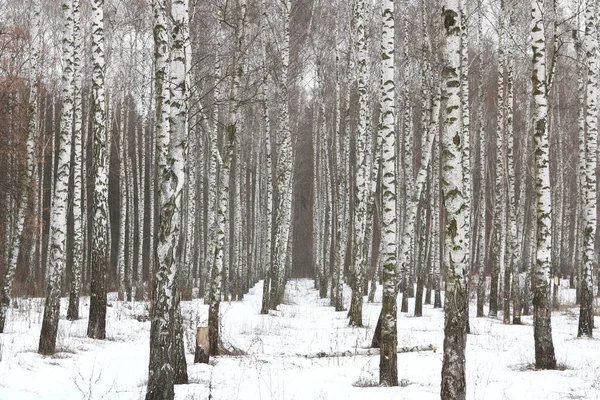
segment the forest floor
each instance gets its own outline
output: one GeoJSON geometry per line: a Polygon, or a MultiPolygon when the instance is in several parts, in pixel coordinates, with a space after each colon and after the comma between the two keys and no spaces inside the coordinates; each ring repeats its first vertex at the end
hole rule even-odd
{"type": "MultiPolygon", "coordinates": [[[[292,280],[286,287],[284,304],[269,316],[260,315],[262,283],[257,284],[241,302],[222,302],[222,340],[243,351],[245,355],[214,357],[208,365],[192,363],[195,327],[206,323],[207,308],[200,299],[183,303],[190,384],[176,386],[176,399],[248,400],[413,399],[439,399],[443,336],[443,311],[427,305],[423,309],[423,317],[412,317],[414,298],[409,301],[410,314],[398,313],[398,346],[434,345],[439,350],[398,354],[398,369],[401,388],[377,387],[379,356],[355,356],[320,358],[305,358],[307,354],[355,351],[369,346],[380,309],[381,287],[373,305],[365,302],[363,313],[364,328],[349,328],[345,312],[335,312],[326,299],[320,299],[310,280],[292,280]]],[[[43,299],[17,299],[17,306],[9,311],[5,333],[0,335],[0,399],[87,399],[144,399],[147,376],[150,322],[143,317],[148,314],[148,303],[109,301],[106,341],[97,341],[86,338],[89,298],[82,298],[82,319],[72,322],[61,318],[58,339],[58,353],[50,357],[38,356],[37,351],[43,308],[43,299]]],[[[577,339],[578,308],[565,306],[553,313],[553,334],[557,360],[566,370],[535,371],[530,368],[534,358],[532,318],[524,317],[522,326],[503,325],[500,319],[476,318],[473,303],[471,309],[471,331],[467,343],[467,399],[600,399],[600,339],[577,339]]],[[[565,288],[561,296],[563,303],[572,302],[573,292],[565,288]]],[[[63,316],[67,299],[63,299],[63,316]]]]}

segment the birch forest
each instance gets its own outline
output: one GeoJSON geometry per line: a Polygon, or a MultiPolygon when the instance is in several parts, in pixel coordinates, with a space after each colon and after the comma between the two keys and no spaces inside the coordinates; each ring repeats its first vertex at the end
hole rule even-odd
{"type": "Polygon", "coordinates": [[[0,398],[37,399],[321,399],[408,398],[417,399],[600,398],[600,346],[593,316],[600,311],[598,157],[600,0],[0,0],[0,398]]]}

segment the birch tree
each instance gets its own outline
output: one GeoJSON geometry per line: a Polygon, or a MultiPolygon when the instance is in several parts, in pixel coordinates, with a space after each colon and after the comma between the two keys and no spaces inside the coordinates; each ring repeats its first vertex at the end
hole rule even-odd
{"type": "Polygon", "coordinates": [[[88,337],[102,339],[106,338],[106,267],[110,258],[110,240],[108,200],[108,145],[109,141],[106,125],[105,83],[104,32],[103,0],[95,0],[92,5],[92,80],[92,91],[93,117],[92,133],[94,138],[93,147],[94,157],[93,161],[94,181],[93,204],[92,239],[94,244],[91,257],[91,289],[90,312],[87,333],[88,337]]]}
{"type": "Polygon", "coordinates": [[[444,61],[442,72],[442,83],[444,87],[445,106],[443,117],[445,130],[442,136],[442,190],[446,214],[445,231],[445,242],[446,282],[444,336],[441,393],[441,399],[461,400],[466,398],[465,359],[468,293],[465,277],[468,257],[467,234],[469,211],[466,205],[464,189],[464,174],[462,161],[462,130],[460,114],[460,87],[462,78],[460,69],[461,15],[459,9],[459,0],[446,0],[442,15],[443,25],[445,30],[444,61]]]}
{"type": "MultiPolygon", "coordinates": [[[[183,353],[182,326],[179,304],[180,296],[177,281],[181,261],[177,254],[181,233],[182,200],[185,177],[187,138],[187,124],[188,114],[186,98],[186,54],[185,49],[186,23],[188,16],[188,5],[186,0],[177,0],[172,3],[171,14],[173,19],[170,72],[171,70],[170,117],[166,163],[162,169],[160,177],[159,204],[159,227],[155,252],[157,269],[154,284],[152,307],[150,339],[150,360],[146,400],[155,399],[174,398],[174,384],[187,383],[186,361],[183,353]]],[[[159,11],[165,13],[164,3],[158,3],[159,11]]]]}
{"type": "Polygon", "coordinates": [[[367,59],[367,44],[365,14],[365,0],[357,0],[354,13],[354,19],[356,27],[356,48],[358,75],[358,100],[359,106],[358,123],[356,137],[356,174],[354,192],[354,228],[352,252],[353,267],[351,307],[349,313],[350,318],[349,325],[362,327],[362,310],[364,278],[367,260],[365,249],[368,199],[370,187],[370,174],[369,161],[371,149],[369,148],[368,115],[368,99],[367,86],[368,82],[367,59]]]}
{"type": "Polygon", "coordinates": [[[266,55],[267,47],[267,40],[266,35],[267,29],[267,16],[268,4],[266,0],[262,0],[261,5],[262,9],[260,33],[261,45],[261,57],[263,78],[261,87],[262,93],[262,107],[263,131],[265,162],[264,178],[266,189],[266,204],[264,242],[264,246],[265,254],[264,259],[266,264],[264,276],[261,314],[268,314],[269,306],[269,298],[271,281],[270,279],[272,266],[272,235],[273,189],[271,135],[271,123],[269,113],[269,101],[268,94],[270,82],[267,67],[267,59],[266,55]]]}
{"type": "Polygon", "coordinates": [[[594,314],[593,309],[593,285],[592,280],[594,263],[596,258],[595,249],[597,214],[596,172],[597,164],[597,140],[598,130],[597,126],[598,96],[598,69],[597,0],[588,0],[585,8],[586,21],[585,28],[584,47],[586,56],[584,72],[587,77],[586,85],[585,146],[585,152],[578,156],[585,159],[585,176],[581,177],[582,183],[582,198],[584,222],[583,237],[583,262],[581,278],[580,310],[578,328],[578,337],[592,337],[594,324],[593,323],[594,314]]]}
{"type": "Polygon", "coordinates": [[[556,360],[552,338],[550,292],[551,242],[552,211],[551,206],[549,155],[549,143],[547,123],[548,111],[547,79],[546,72],[546,42],[543,17],[544,0],[532,0],[531,23],[531,39],[533,55],[532,60],[533,71],[532,78],[532,91],[534,107],[533,114],[533,130],[535,162],[535,185],[537,204],[537,223],[536,262],[533,276],[534,296],[534,323],[535,365],[537,369],[556,369],[556,360]]]}
{"type": "MultiPolygon", "coordinates": [[[[479,146],[479,191],[477,221],[477,252],[478,256],[477,263],[478,278],[477,295],[477,309],[476,313],[477,317],[484,317],[485,289],[486,278],[485,275],[485,264],[487,251],[486,240],[486,221],[487,199],[486,194],[487,186],[486,177],[487,153],[486,149],[487,145],[484,117],[484,83],[483,74],[485,62],[483,54],[479,54],[479,61],[478,82],[477,93],[477,123],[479,146]]],[[[481,47],[483,47],[482,20],[482,1],[478,0],[478,41],[481,47]]]]}
{"type": "Polygon", "coordinates": [[[354,72],[353,51],[351,46],[352,38],[351,33],[348,60],[348,71],[347,88],[344,96],[346,105],[344,127],[342,129],[342,93],[340,87],[342,70],[340,58],[339,29],[339,21],[336,21],[335,30],[336,45],[335,50],[336,69],[335,118],[335,136],[338,140],[337,165],[337,176],[335,188],[335,198],[332,192],[332,201],[335,205],[335,209],[331,209],[333,214],[335,211],[336,225],[335,236],[332,231],[331,239],[335,241],[335,258],[332,267],[331,303],[337,311],[344,311],[343,288],[343,279],[349,234],[350,213],[349,202],[350,193],[349,166],[350,138],[350,86],[351,77],[354,72]]]}
{"type": "Polygon", "coordinates": [[[497,85],[498,89],[497,106],[496,145],[496,177],[495,181],[496,187],[494,198],[494,218],[493,223],[494,239],[493,243],[494,247],[493,255],[495,256],[492,268],[490,296],[489,317],[497,317],[499,302],[500,289],[499,288],[502,276],[505,271],[506,225],[506,192],[505,177],[506,173],[504,136],[505,132],[505,85],[504,81],[505,71],[505,13],[505,0],[501,0],[501,7],[498,25],[498,78],[497,85]]]}
{"type": "Polygon", "coordinates": [[[83,180],[82,175],[82,154],[83,150],[82,133],[82,96],[83,62],[82,48],[83,42],[81,28],[80,0],[73,0],[73,38],[74,44],[73,48],[74,90],[74,126],[72,150],[73,154],[73,185],[72,202],[73,224],[73,242],[71,272],[71,286],[67,316],[68,320],[79,320],[79,303],[83,258],[82,201],[83,180]]]}
{"type": "MultiPolygon", "coordinates": [[[[519,267],[520,250],[518,233],[516,185],[514,150],[514,115],[515,83],[514,74],[515,70],[514,45],[509,42],[506,49],[507,54],[506,119],[506,134],[507,144],[506,149],[507,201],[508,221],[507,234],[508,250],[507,254],[508,264],[505,272],[504,283],[503,323],[510,324],[510,303],[513,302],[513,324],[520,324],[520,300],[519,267]]],[[[515,37],[514,18],[515,8],[512,4],[508,13],[509,18],[507,31],[509,37],[515,37]]]]}
{"type": "Polygon", "coordinates": [[[281,4],[283,16],[283,35],[281,47],[281,69],[279,87],[279,100],[280,104],[279,117],[279,127],[277,135],[277,150],[276,183],[278,191],[276,206],[274,229],[273,260],[274,275],[271,279],[270,308],[275,310],[282,300],[285,278],[285,269],[288,250],[288,242],[291,226],[292,190],[292,146],[290,126],[288,82],[290,42],[290,31],[289,27],[291,8],[291,0],[283,0],[281,4]]]}
{"type": "Polygon", "coordinates": [[[382,222],[383,295],[382,302],[382,326],[380,362],[380,385],[389,386],[398,386],[397,357],[396,351],[397,343],[397,327],[396,320],[397,308],[396,283],[397,279],[396,270],[396,200],[395,145],[396,135],[394,130],[395,110],[394,95],[395,91],[394,72],[394,0],[389,0],[381,1],[382,27],[381,62],[382,62],[380,98],[381,116],[381,123],[379,129],[379,134],[382,138],[382,191],[383,195],[382,208],[383,215],[382,222]]]}
{"type": "Polygon", "coordinates": [[[63,0],[62,5],[64,20],[62,44],[63,56],[63,69],[61,81],[62,87],[62,99],[63,103],[60,126],[58,163],[56,173],[56,181],[52,197],[52,206],[50,228],[50,241],[49,246],[50,252],[48,270],[48,284],[38,351],[42,355],[55,354],[60,308],[60,290],[66,262],[66,244],[68,193],[68,186],[70,174],[71,147],[72,141],[74,91],[73,76],[74,72],[73,67],[74,44],[73,31],[73,0],[63,0]]]}

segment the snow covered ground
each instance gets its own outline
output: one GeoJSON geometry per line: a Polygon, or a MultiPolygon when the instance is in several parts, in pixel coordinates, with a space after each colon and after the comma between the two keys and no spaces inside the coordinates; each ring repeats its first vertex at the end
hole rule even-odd
{"type": "MultiPolygon", "coordinates": [[[[379,356],[362,356],[306,359],[303,355],[320,352],[331,352],[360,349],[369,346],[381,304],[364,304],[365,329],[347,327],[346,312],[335,312],[326,299],[320,300],[310,280],[294,280],[287,284],[284,306],[270,316],[259,315],[262,289],[262,283],[257,284],[241,302],[221,303],[223,340],[244,351],[246,355],[213,358],[210,365],[192,364],[195,326],[206,322],[208,308],[199,300],[183,303],[183,312],[187,327],[189,385],[176,386],[176,399],[250,400],[411,399],[439,399],[443,333],[443,311],[424,305],[423,317],[417,318],[399,312],[399,346],[434,345],[439,350],[398,354],[398,365],[401,388],[377,388],[379,356]]],[[[58,340],[59,353],[49,358],[36,354],[43,310],[43,299],[18,299],[18,307],[10,310],[5,333],[0,335],[0,399],[124,399],[144,399],[147,374],[150,323],[140,317],[148,313],[146,303],[123,303],[112,300],[108,311],[107,340],[97,341],[86,338],[88,299],[82,301],[82,319],[74,322],[61,319],[58,340]]],[[[566,369],[562,371],[532,371],[528,367],[533,361],[532,317],[524,317],[524,326],[504,326],[500,320],[476,319],[471,305],[471,334],[468,338],[467,361],[468,399],[600,399],[600,340],[576,339],[578,309],[572,308],[553,313],[553,333],[557,359],[566,369]]],[[[564,289],[565,301],[572,298],[572,293],[564,289]]],[[[414,298],[409,306],[412,313],[414,298]]]]}

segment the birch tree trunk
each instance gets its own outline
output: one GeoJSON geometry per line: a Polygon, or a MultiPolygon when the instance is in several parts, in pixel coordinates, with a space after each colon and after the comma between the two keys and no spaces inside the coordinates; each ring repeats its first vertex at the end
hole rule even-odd
{"type": "Polygon", "coordinates": [[[460,52],[461,86],[460,90],[461,106],[461,151],[462,157],[461,161],[463,172],[463,186],[464,206],[466,209],[467,218],[465,228],[466,236],[465,249],[466,257],[465,261],[466,267],[466,274],[465,278],[467,283],[466,310],[466,332],[470,334],[469,317],[469,279],[471,270],[472,256],[472,205],[473,191],[471,175],[471,151],[469,99],[469,82],[468,78],[469,70],[468,36],[469,28],[467,4],[467,0],[460,0],[459,3],[461,19],[461,43],[460,52]]]}
{"type": "MultiPolygon", "coordinates": [[[[505,288],[504,296],[503,321],[506,324],[510,323],[510,302],[512,299],[513,307],[513,324],[520,324],[521,309],[520,300],[519,268],[520,250],[518,234],[517,215],[516,181],[514,159],[514,128],[513,124],[514,116],[514,71],[515,67],[513,46],[508,44],[507,49],[508,58],[507,73],[507,101],[506,105],[507,157],[507,171],[508,215],[509,224],[508,229],[508,241],[509,245],[508,258],[508,267],[505,276],[504,286],[505,288]]],[[[514,9],[510,9],[509,32],[513,33],[513,23],[514,9]]]]}
{"type": "MultiPolygon", "coordinates": [[[[349,200],[350,194],[349,166],[350,138],[349,128],[350,124],[350,79],[348,79],[346,95],[345,126],[342,130],[341,121],[342,114],[340,82],[341,78],[340,49],[338,44],[335,48],[336,69],[335,130],[335,135],[338,141],[337,174],[337,182],[331,193],[332,204],[331,215],[336,217],[335,231],[330,236],[334,243],[335,254],[332,274],[331,301],[336,311],[344,311],[343,279],[349,234],[348,229],[350,218],[349,200]]],[[[352,75],[354,68],[352,50],[350,46],[348,71],[352,75]]],[[[335,37],[339,39],[339,22],[336,20],[335,37]]]]}
{"type": "Polygon", "coordinates": [[[323,203],[322,205],[323,194],[320,185],[322,178],[320,175],[320,154],[321,142],[324,138],[326,131],[323,129],[325,124],[324,106],[325,100],[323,95],[324,91],[322,79],[322,69],[321,62],[317,60],[317,82],[319,101],[319,106],[315,106],[313,132],[312,138],[313,152],[313,206],[312,210],[313,214],[313,231],[312,235],[313,243],[313,264],[315,271],[315,278],[316,287],[319,291],[322,298],[326,296],[328,284],[327,279],[327,274],[323,273],[322,261],[323,233],[321,222],[323,218],[323,203]]]}
{"type": "Polygon", "coordinates": [[[597,0],[588,0],[585,12],[586,18],[584,45],[586,57],[585,72],[587,76],[586,89],[585,147],[585,153],[578,156],[585,158],[585,175],[581,177],[582,185],[584,226],[583,233],[583,264],[581,278],[580,310],[578,328],[578,337],[592,337],[594,324],[593,299],[593,266],[596,258],[595,247],[597,212],[596,172],[597,164],[597,140],[598,130],[597,126],[598,98],[598,66],[597,9],[597,0]]]}
{"type": "Polygon", "coordinates": [[[74,89],[73,80],[73,65],[74,47],[73,34],[73,0],[63,0],[62,7],[64,17],[63,42],[62,98],[63,104],[60,126],[58,163],[56,173],[56,181],[52,197],[52,205],[49,246],[50,252],[48,270],[48,285],[38,351],[42,355],[55,354],[59,319],[61,282],[63,277],[66,260],[66,244],[68,193],[72,141],[74,89]]]}
{"type": "Polygon", "coordinates": [[[273,252],[273,267],[275,271],[274,278],[271,283],[270,308],[275,309],[281,303],[285,281],[285,270],[289,241],[289,234],[291,227],[292,179],[292,147],[290,127],[288,81],[290,42],[290,33],[289,26],[291,7],[291,0],[284,0],[282,4],[283,8],[283,40],[281,46],[281,70],[279,94],[280,98],[280,119],[279,123],[276,182],[278,190],[276,206],[276,213],[274,228],[275,232],[273,252]]]}
{"type": "Polygon", "coordinates": [[[498,95],[497,118],[496,141],[496,189],[494,199],[494,221],[493,225],[494,239],[493,243],[494,247],[493,253],[495,256],[492,268],[490,296],[489,317],[497,317],[499,304],[501,278],[505,270],[504,264],[505,258],[506,222],[505,149],[504,140],[505,118],[505,86],[504,82],[505,58],[505,0],[501,0],[501,8],[500,12],[498,33],[499,37],[498,48],[498,95]]]}
{"type": "Polygon", "coordinates": [[[444,118],[445,131],[442,137],[442,189],[446,214],[445,233],[446,286],[444,336],[441,394],[443,400],[460,400],[466,398],[465,358],[467,315],[467,297],[466,274],[468,257],[467,234],[469,211],[466,206],[466,195],[464,191],[464,174],[462,162],[462,155],[460,107],[460,94],[461,76],[460,65],[461,17],[459,9],[459,0],[446,0],[442,15],[445,30],[444,63],[442,74],[445,101],[444,118]]]}
{"type": "Polygon", "coordinates": [[[432,177],[433,206],[432,213],[432,236],[433,240],[432,247],[432,260],[434,299],[434,308],[442,308],[441,293],[441,253],[440,218],[441,211],[440,208],[440,145],[437,141],[433,150],[432,171],[433,172],[432,177]]]}
{"type": "MultiPolygon", "coordinates": [[[[127,210],[126,229],[127,235],[126,239],[127,247],[126,252],[125,275],[125,301],[132,301],[132,292],[134,261],[134,244],[136,220],[134,209],[134,200],[137,183],[133,172],[135,169],[135,150],[131,151],[132,145],[129,130],[130,126],[129,119],[129,107],[124,106],[123,121],[124,119],[123,130],[125,137],[125,163],[126,169],[125,173],[126,179],[126,189],[127,200],[126,204],[127,210]]],[[[124,104],[125,106],[128,103],[126,98],[124,104]]]]}
{"type": "Polygon", "coordinates": [[[394,74],[394,0],[386,0],[381,2],[382,27],[381,62],[382,62],[380,98],[381,116],[381,124],[379,128],[379,134],[382,138],[382,191],[383,195],[382,210],[383,214],[382,223],[382,242],[383,274],[382,323],[380,363],[380,385],[387,386],[398,386],[397,355],[395,350],[397,346],[397,303],[396,288],[397,284],[396,263],[396,199],[395,144],[396,136],[394,128],[395,114],[395,108],[394,95],[395,91],[394,74]]]}
{"type": "Polygon", "coordinates": [[[532,13],[531,38],[533,55],[532,60],[533,71],[532,80],[534,107],[533,119],[534,124],[535,184],[537,203],[537,224],[536,263],[534,273],[534,324],[535,364],[537,369],[556,369],[556,361],[552,339],[550,293],[551,241],[552,210],[551,203],[549,156],[549,142],[547,124],[548,105],[546,67],[546,48],[543,16],[544,0],[532,0],[532,13]]]}
{"type": "Polygon", "coordinates": [[[370,174],[369,161],[371,150],[369,146],[369,133],[367,129],[368,120],[367,87],[368,83],[367,60],[367,45],[365,15],[365,0],[357,0],[355,7],[356,40],[357,52],[359,111],[356,138],[356,178],[354,192],[354,226],[352,252],[353,271],[354,275],[352,279],[352,299],[349,313],[350,319],[348,325],[362,327],[363,286],[367,260],[365,249],[368,199],[370,187],[370,174]]]}
{"type": "Polygon", "coordinates": [[[123,302],[126,298],[126,284],[125,280],[126,268],[126,249],[127,217],[128,213],[127,200],[128,185],[127,184],[127,142],[128,142],[125,130],[125,117],[124,112],[125,108],[124,101],[124,96],[121,97],[121,117],[119,123],[119,131],[121,142],[121,150],[119,153],[119,182],[120,204],[119,229],[117,265],[118,293],[118,300],[123,302]]]}
{"type": "MultiPolygon", "coordinates": [[[[408,23],[409,17],[405,14],[403,28],[404,32],[403,45],[404,70],[403,101],[404,112],[402,116],[402,135],[404,151],[401,153],[404,155],[402,164],[404,169],[403,184],[404,182],[403,210],[401,235],[405,236],[406,221],[413,217],[412,213],[414,210],[414,220],[410,224],[411,233],[410,237],[413,237],[412,232],[414,232],[414,222],[416,218],[417,205],[413,205],[412,201],[415,196],[414,170],[413,163],[414,142],[413,133],[411,127],[411,113],[409,93],[409,85],[410,63],[408,56],[409,40],[409,27],[408,23]]],[[[407,247],[403,245],[400,249],[401,269],[400,286],[402,293],[401,308],[401,312],[408,312],[408,298],[413,295],[412,281],[413,277],[412,273],[414,268],[414,249],[415,247],[413,243],[407,243],[407,247]]],[[[405,7],[408,8],[410,2],[405,0],[405,7]]]]}
{"type": "Polygon", "coordinates": [[[207,183],[207,203],[208,207],[207,216],[207,235],[209,239],[207,246],[207,252],[205,256],[205,265],[204,298],[205,304],[209,304],[212,294],[214,277],[212,273],[214,265],[214,251],[216,244],[217,237],[216,233],[218,220],[217,219],[218,202],[217,197],[217,164],[220,159],[218,149],[219,111],[219,103],[221,99],[220,83],[221,75],[220,48],[221,44],[221,24],[219,23],[217,28],[216,39],[214,75],[215,81],[213,92],[213,123],[212,128],[209,133],[209,140],[208,151],[209,155],[207,183]]]}
{"type": "MultiPolygon", "coordinates": [[[[478,275],[477,300],[477,317],[484,317],[485,289],[486,280],[485,273],[486,256],[487,252],[486,239],[486,231],[487,199],[486,195],[487,183],[487,152],[486,150],[487,146],[484,117],[484,86],[483,73],[485,62],[483,54],[479,54],[479,61],[478,83],[477,94],[478,101],[477,108],[477,124],[479,143],[479,167],[480,171],[479,180],[479,190],[477,222],[477,251],[478,257],[477,261],[478,275]]],[[[478,0],[478,42],[483,45],[482,23],[482,1],[478,0]]]]}
{"type": "Polygon", "coordinates": [[[94,182],[92,232],[92,243],[93,241],[91,260],[91,289],[90,312],[87,333],[88,337],[102,339],[106,338],[106,308],[107,304],[106,291],[106,271],[110,258],[110,235],[109,222],[108,191],[109,143],[106,121],[104,88],[105,84],[104,75],[105,71],[104,54],[103,11],[104,4],[103,0],[94,0],[92,10],[93,17],[92,30],[92,60],[93,76],[92,99],[94,116],[92,126],[92,132],[94,137],[93,148],[94,155],[93,164],[94,182]]]}
{"type": "Polygon", "coordinates": [[[266,54],[267,44],[266,40],[267,24],[267,13],[268,9],[266,0],[262,0],[261,5],[262,9],[261,30],[260,34],[261,42],[263,78],[262,87],[263,135],[264,141],[265,163],[265,169],[264,173],[265,179],[266,192],[265,196],[266,200],[265,226],[264,239],[265,243],[264,245],[266,266],[264,275],[263,294],[261,309],[261,314],[268,314],[270,288],[273,283],[270,279],[273,266],[272,259],[272,247],[273,191],[272,160],[271,147],[271,126],[269,114],[269,105],[268,100],[269,83],[266,54]]]}
{"type": "Polygon", "coordinates": [[[72,207],[73,219],[73,240],[71,274],[71,286],[67,316],[67,320],[75,320],[79,319],[79,301],[83,260],[83,240],[82,217],[82,189],[83,185],[82,176],[82,154],[83,150],[82,135],[82,92],[83,70],[82,40],[81,25],[80,4],[80,0],[73,0],[73,29],[74,53],[73,57],[74,81],[74,129],[72,149],[74,165],[72,169],[73,173],[73,195],[72,199],[73,203],[72,207]]]}
{"type": "MultiPolygon", "coordinates": [[[[187,383],[186,361],[183,352],[183,337],[182,324],[179,306],[180,296],[177,283],[181,260],[178,256],[178,248],[181,233],[182,197],[185,184],[188,114],[186,98],[186,67],[185,40],[188,5],[186,0],[177,0],[172,3],[171,14],[173,18],[173,40],[171,50],[171,64],[170,123],[168,136],[168,151],[165,165],[161,172],[159,199],[160,218],[156,248],[156,264],[158,269],[155,275],[152,305],[150,340],[150,360],[146,400],[174,398],[174,384],[187,383]]],[[[158,4],[159,12],[164,12],[164,4],[158,4]]]]}

